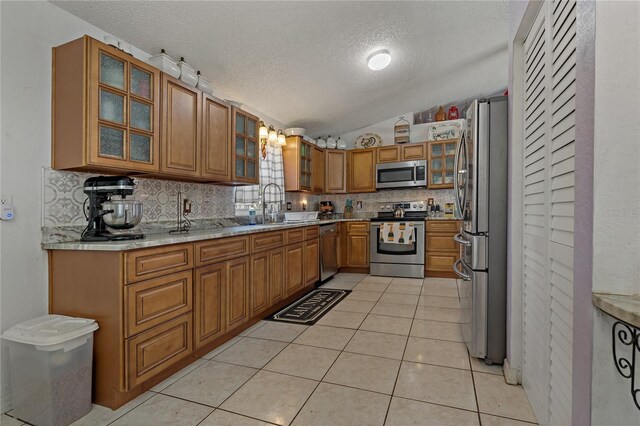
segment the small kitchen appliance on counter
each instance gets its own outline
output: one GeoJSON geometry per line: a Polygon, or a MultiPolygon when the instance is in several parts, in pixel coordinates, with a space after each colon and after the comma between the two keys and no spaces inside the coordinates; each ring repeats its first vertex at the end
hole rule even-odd
{"type": "Polygon", "coordinates": [[[377,217],[371,219],[370,232],[370,275],[416,278],[424,278],[425,260],[425,225],[424,221],[427,216],[427,201],[414,201],[412,202],[398,202],[383,206],[377,217]],[[413,224],[413,237],[406,236],[407,244],[398,244],[386,242],[381,238],[381,225],[386,222],[405,222],[413,224]]]}
{"type": "Polygon", "coordinates": [[[126,176],[99,176],[87,179],[84,183],[83,191],[88,197],[89,205],[88,224],[81,236],[81,241],[116,241],[142,239],[146,236],[141,233],[111,233],[107,227],[117,230],[128,230],[140,223],[142,216],[142,202],[135,200],[126,200],[125,198],[133,194],[135,184],[134,179],[126,176]],[[111,199],[117,195],[122,199],[111,199]]]}
{"type": "Polygon", "coordinates": [[[333,219],[334,214],[335,212],[335,208],[332,202],[330,201],[320,201],[320,219],[333,219]]]}

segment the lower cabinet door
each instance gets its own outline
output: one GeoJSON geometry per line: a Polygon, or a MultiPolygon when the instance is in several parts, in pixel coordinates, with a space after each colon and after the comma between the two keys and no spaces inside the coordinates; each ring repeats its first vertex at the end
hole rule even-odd
{"type": "Polygon", "coordinates": [[[355,235],[347,235],[347,257],[346,266],[351,267],[369,267],[369,234],[357,234],[355,235]]]}
{"type": "Polygon", "coordinates": [[[285,269],[286,297],[302,289],[305,284],[305,280],[303,264],[303,257],[304,247],[303,243],[286,246],[286,265],[285,269]]]}
{"type": "Polygon", "coordinates": [[[316,283],[319,279],[319,241],[320,240],[316,239],[305,241],[304,252],[304,260],[305,282],[306,285],[310,286],[316,283]]]}
{"type": "Polygon", "coordinates": [[[281,301],[285,296],[285,248],[277,248],[279,249],[274,249],[269,252],[269,285],[270,307],[281,301]]]}
{"type": "Polygon", "coordinates": [[[225,303],[225,297],[227,277],[227,262],[221,262],[219,263],[195,269],[194,314],[194,326],[195,346],[198,348],[214,340],[222,335],[226,332],[225,303]]]}
{"type": "Polygon", "coordinates": [[[132,388],[152,377],[166,368],[189,355],[193,351],[192,328],[192,313],[191,312],[149,330],[127,340],[128,362],[128,389],[132,388]]]}
{"type": "Polygon", "coordinates": [[[245,322],[249,319],[249,281],[250,259],[247,255],[246,257],[235,259],[227,262],[226,310],[226,330],[227,332],[237,327],[245,322]]]}
{"type": "Polygon", "coordinates": [[[251,256],[251,265],[250,276],[251,283],[250,290],[251,312],[251,317],[256,316],[270,307],[269,286],[269,269],[270,257],[269,252],[261,252],[251,256]]]}

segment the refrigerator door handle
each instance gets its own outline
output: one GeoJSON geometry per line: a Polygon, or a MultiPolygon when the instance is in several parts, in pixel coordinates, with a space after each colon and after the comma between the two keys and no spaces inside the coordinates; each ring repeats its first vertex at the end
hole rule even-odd
{"type": "Polygon", "coordinates": [[[464,237],[460,234],[456,234],[453,238],[454,241],[462,245],[467,246],[471,246],[471,242],[463,238],[464,237]]]}
{"type": "MultiPolygon", "coordinates": [[[[459,165],[460,153],[462,149],[462,146],[465,142],[465,134],[463,130],[456,152],[454,160],[454,182],[455,200],[458,216],[462,219],[463,215],[462,207],[465,202],[463,198],[462,204],[459,195],[460,190],[459,181],[459,175],[465,176],[467,169],[459,169],[459,165]]],[[[464,198],[466,198],[466,194],[464,194],[464,198]]]]}
{"type": "Polygon", "coordinates": [[[454,263],[453,268],[454,273],[458,276],[465,281],[469,281],[471,280],[471,276],[461,271],[458,267],[462,262],[462,261],[463,260],[459,259],[454,263]]]}

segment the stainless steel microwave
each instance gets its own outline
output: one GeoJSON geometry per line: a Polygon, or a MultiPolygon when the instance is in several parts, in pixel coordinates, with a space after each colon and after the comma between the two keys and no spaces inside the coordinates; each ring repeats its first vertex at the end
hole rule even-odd
{"type": "Polygon", "coordinates": [[[376,189],[403,188],[422,187],[426,187],[427,183],[427,160],[420,160],[418,161],[410,161],[376,164],[376,189]]]}

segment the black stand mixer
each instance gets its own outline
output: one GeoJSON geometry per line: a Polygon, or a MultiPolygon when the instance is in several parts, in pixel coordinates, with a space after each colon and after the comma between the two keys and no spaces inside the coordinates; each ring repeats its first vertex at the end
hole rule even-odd
{"type": "Polygon", "coordinates": [[[120,230],[133,228],[142,220],[142,202],[134,200],[125,200],[126,196],[133,195],[135,183],[133,178],[125,176],[99,176],[87,179],[84,183],[83,191],[88,197],[89,205],[88,224],[81,236],[81,241],[114,241],[142,239],[146,236],[141,233],[129,233],[115,234],[109,231],[107,227],[120,230]],[[120,200],[112,199],[113,196],[121,196],[120,200]]]}

